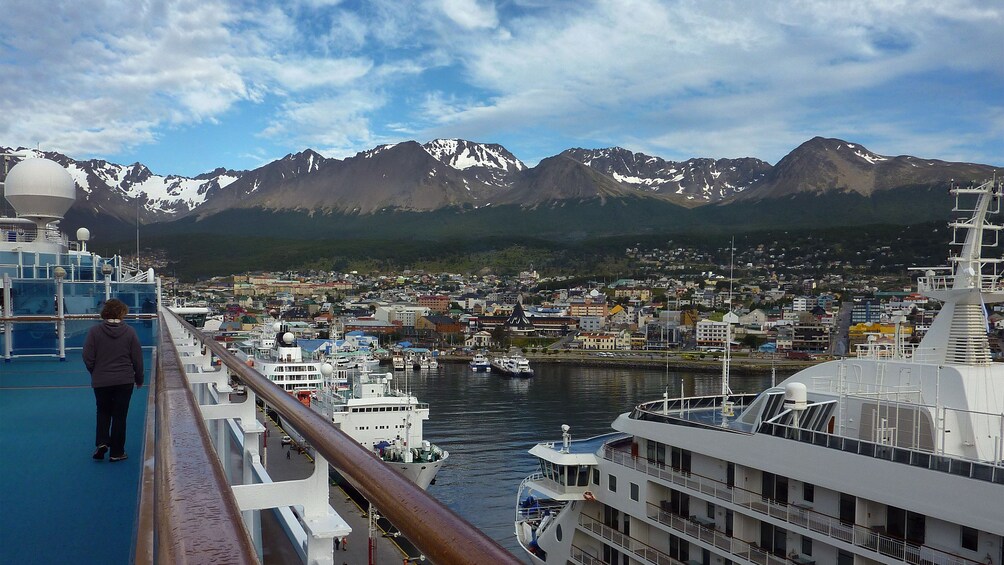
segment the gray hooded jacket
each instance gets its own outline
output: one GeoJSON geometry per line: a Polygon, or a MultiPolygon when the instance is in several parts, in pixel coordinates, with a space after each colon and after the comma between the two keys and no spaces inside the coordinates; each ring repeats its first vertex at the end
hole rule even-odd
{"type": "Polygon", "coordinates": [[[83,349],[83,361],[92,378],[92,387],[96,388],[124,384],[142,385],[144,381],[144,370],[141,344],[134,329],[124,323],[113,323],[106,320],[90,329],[86,337],[83,349]]]}

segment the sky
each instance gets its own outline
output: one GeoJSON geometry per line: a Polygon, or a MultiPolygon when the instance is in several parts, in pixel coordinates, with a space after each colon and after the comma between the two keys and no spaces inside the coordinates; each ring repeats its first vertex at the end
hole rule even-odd
{"type": "Polygon", "coordinates": [[[667,159],[756,157],[772,163],[817,134],[861,144],[876,153],[1004,165],[1004,3],[972,0],[781,1],[657,0],[286,0],[282,1],[158,0],[0,0],[0,146],[56,150],[78,160],[99,158],[122,164],[145,163],[155,174],[192,176],[218,168],[252,169],[309,147],[328,157],[345,158],[381,144],[452,137],[502,145],[530,166],[567,148],[621,147],[667,159]]]}

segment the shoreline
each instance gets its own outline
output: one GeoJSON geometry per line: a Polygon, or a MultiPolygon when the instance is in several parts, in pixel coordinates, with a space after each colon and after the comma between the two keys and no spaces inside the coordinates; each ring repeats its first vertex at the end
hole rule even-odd
{"type": "MultiPolygon", "coordinates": [[[[587,354],[578,353],[574,354],[526,354],[525,356],[531,363],[552,364],[561,364],[577,366],[640,368],[644,369],[665,368],[676,371],[692,371],[708,373],[722,373],[722,358],[696,359],[686,359],[677,355],[657,357],[644,355],[622,355],[611,357],[597,357],[594,352],[587,354]]],[[[734,375],[758,375],[769,374],[775,370],[786,374],[795,372],[825,361],[808,361],[784,359],[772,359],[740,357],[730,359],[730,372],[734,375]]],[[[472,356],[466,355],[441,355],[436,358],[441,363],[457,364],[471,362],[472,356]]]]}

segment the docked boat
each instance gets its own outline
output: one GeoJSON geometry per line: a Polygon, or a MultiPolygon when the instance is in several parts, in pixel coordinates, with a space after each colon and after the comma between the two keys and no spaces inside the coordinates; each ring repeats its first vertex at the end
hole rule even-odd
{"type": "Polygon", "coordinates": [[[519,353],[513,353],[507,356],[498,357],[491,363],[491,367],[498,373],[503,376],[517,378],[529,378],[534,376],[534,371],[530,366],[529,361],[519,353]]]}
{"type": "Polygon", "coordinates": [[[478,353],[472,359],[469,364],[472,371],[477,372],[491,372],[491,363],[486,355],[482,353],[478,353]]]}
{"type": "Polygon", "coordinates": [[[973,565],[1004,562],[1004,365],[991,361],[986,305],[1004,302],[1004,287],[997,267],[1002,259],[982,254],[996,245],[1000,227],[987,218],[1000,209],[1001,182],[993,181],[974,188],[953,187],[957,210],[972,215],[951,224],[961,250],[951,257],[949,267],[922,270],[917,282],[921,294],[942,303],[942,308],[919,344],[866,342],[853,356],[812,366],[755,395],[733,395],[724,379],[720,395],[655,399],[639,404],[613,421],[614,435],[573,443],[566,425],[561,441],[538,444],[529,451],[540,462],[539,472],[524,479],[517,496],[515,527],[516,538],[534,563],[748,563],[776,565],[906,563],[973,565]]]}
{"type": "Polygon", "coordinates": [[[437,370],[439,366],[438,361],[431,355],[423,353],[419,357],[419,368],[424,371],[437,370]]]}
{"type": "Polygon", "coordinates": [[[405,357],[400,354],[394,354],[392,357],[392,366],[395,371],[405,370],[406,367],[405,362],[405,357]]]}
{"type": "MultiPolygon", "coordinates": [[[[390,466],[424,489],[433,482],[438,471],[449,456],[448,452],[423,439],[423,422],[430,417],[429,404],[420,402],[413,394],[393,387],[393,373],[377,374],[363,369],[350,375],[349,385],[346,390],[336,381],[326,380],[321,392],[311,403],[312,407],[330,419],[333,424],[366,448],[370,449],[390,466]]],[[[325,366],[324,373],[333,374],[325,366]]]]}
{"type": "Polygon", "coordinates": [[[321,373],[321,366],[324,361],[319,356],[306,354],[300,347],[294,334],[284,322],[266,323],[248,340],[237,346],[236,356],[287,392],[299,395],[308,395],[320,389],[324,380],[321,373]]]}

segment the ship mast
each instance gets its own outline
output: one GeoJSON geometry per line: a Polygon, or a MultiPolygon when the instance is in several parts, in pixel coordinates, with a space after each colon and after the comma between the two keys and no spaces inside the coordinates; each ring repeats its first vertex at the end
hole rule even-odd
{"type": "Polygon", "coordinates": [[[961,246],[960,254],[949,258],[951,265],[940,269],[951,274],[937,275],[935,269],[925,269],[925,275],[918,279],[918,290],[926,296],[943,302],[942,310],[923,339],[917,351],[926,361],[951,364],[986,365],[991,364],[985,304],[1004,302],[1004,289],[997,266],[1003,259],[982,256],[984,247],[998,247],[1001,225],[989,222],[987,216],[1000,212],[1001,181],[994,179],[976,187],[963,188],[954,183],[950,192],[957,197],[954,211],[973,214],[969,219],[960,219],[949,224],[953,229],[953,245],[961,246]],[[971,209],[961,204],[960,200],[974,196],[978,199],[971,209]]]}
{"type": "Polygon", "coordinates": [[[732,393],[729,382],[731,347],[731,319],[733,312],[733,293],[734,247],[734,236],[730,244],[730,261],[729,282],[728,311],[724,318],[725,322],[725,343],[722,370],[722,382],[721,386],[722,406],[722,412],[723,416],[734,416],[732,404],[728,399],[732,393]]]}

